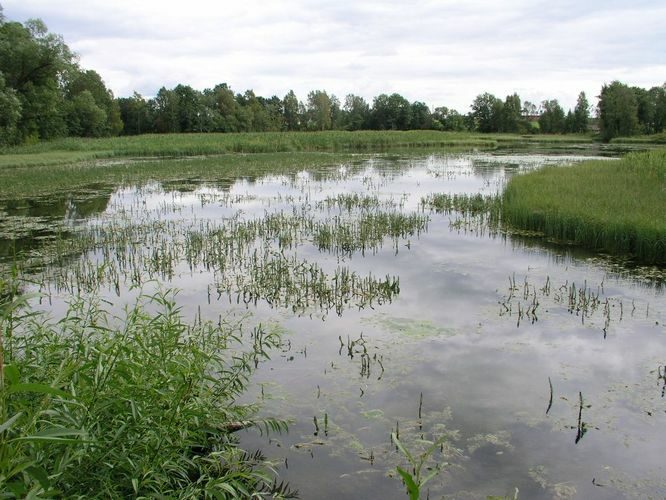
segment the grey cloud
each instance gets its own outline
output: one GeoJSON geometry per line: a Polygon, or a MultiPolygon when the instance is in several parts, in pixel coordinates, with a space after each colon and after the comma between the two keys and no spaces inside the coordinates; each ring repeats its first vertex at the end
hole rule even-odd
{"type": "Polygon", "coordinates": [[[502,97],[516,90],[525,99],[558,98],[567,107],[581,90],[596,96],[602,83],[614,78],[628,79],[630,84],[658,85],[664,78],[666,36],[661,26],[666,10],[659,1],[593,0],[582,4],[572,0],[554,2],[526,0],[487,1],[397,0],[366,1],[320,0],[217,2],[193,0],[175,10],[172,4],[150,0],[118,0],[112,2],[69,0],[51,4],[38,0],[4,0],[5,13],[10,19],[43,18],[52,31],[63,34],[67,43],[81,55],[81,64],[97,70],[118,95],[129,95],[134,89],[151,96],[159,87],[187,83],[199,88],[227,81],[237,92],[250,88],[263,95],[283,94],[292,87],[302,99],[311,88],[322,88],[339,96],[352,92],[370,99],[381,92],[400,92],[411,100],[422,100],[432,105],[445,105],[465,111],[476,94],[487,91],[502,97]]]}

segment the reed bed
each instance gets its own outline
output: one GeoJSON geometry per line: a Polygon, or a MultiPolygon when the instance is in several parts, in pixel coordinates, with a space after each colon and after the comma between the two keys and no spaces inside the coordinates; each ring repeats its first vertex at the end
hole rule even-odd
{"type": "Polygon", "coordinates": [[[502,198],[502,220],[512,226],[543,233],[546,237],[563,242],[569,242],[604,252],[629,255],[640,262],[663,265],[666,261],[666,150],[656,150],[648,152],[630,154],[618,161],[591,161],[565,167],[548,167],[538,171],[512,177],[507,185],[502,198]]]}
{"type": "MultiPolygon", "coordinates": [[[[318,132],[217,133],[189,134],[153,134],[95,139],[67,138],[9,149],[7,154],[33,154],[55,152],[95,152],[99,157],[132,156],[169,156],[204,155],[230,153],[253,153],[317,151],[355,150],[414,147],[446,147],[459,145],[479,147],[488,146],[492,147],[497,143],[494,138],[482,134],[430,131],[325,131],[318,132]]],[[[513,138],[520,136],[506,136],[513,138]]]]}
{"type": "Polygon", "coordinates": [[[588,136],[523,136],[512,134],[483,134],[468,132],[445,132],[429,130],[409,131],[354,131],[231,133],[153,134],[105,138],[67,138],[10,148],[0,152],[0,169],[41,166],[70,165],[83,162],[93,163],[102,159],[137,157],[183,157],[237,154],[315,152],[373,152],[400,149],[436,149],[469,148],[492,149],[499,147],[541,144],[550,145],[575,144],[592,141],[588,136]]]}

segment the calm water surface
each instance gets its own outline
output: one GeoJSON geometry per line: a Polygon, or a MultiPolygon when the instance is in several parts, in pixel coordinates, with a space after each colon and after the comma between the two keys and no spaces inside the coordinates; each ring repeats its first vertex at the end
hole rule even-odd
{"type": "MultiPolygon", "coordinates": [[[[513,495],[518,488],[520,498],[666,498],[663,430],[666,423],[666,300],[662,289],[664,269],[642,268],[614,259],[488,228],[481,221],[432,211],[420,203],[431,193],[494,195],[509,177],[541,166],[579,161],[582,157],[472,154],[417,157],[382,157],[323,169],[204,185],[194,181],[118,189],[61,200],[59,212],[38,203],[6,205],[5,225],[28,227],[20,237],[0,239],[2,254],[40,252],[39,238],[55,218],[77,235],[116,224],[164,231],[152,243],[140,238],[124,243],[144,256],[140,265],[117,265],[117,277],[100,280],[100,294],[114,301],[118,310],[138,294],[130,288],[133,273],[149,289],[158,283],[180,289],[178,299],[187,317],[229,315],[282,332],[282,345],[267,362],[260,364],[244,402],[260,402],[262,415],[291,419],[289,434],[265,436],[254,430],[240,432],[242,446],[261,449],[276,462],[278,473],[306,498],[405,498],[404,488],[395,472],[397,464],[408,469],[406,458],[391,444],[391,433],[398,431],[404,446],[418,456],[429,440],[443,438],[442,444],[426,461],[425,467],[441,466],[441,472],[426,486],[431,498],[484,498],[488,495],[513,495]],[[212,228],[264,219],[278,213],[294,222],[301,237],[281,246],[275,237],[248,243],[250,249],[272,249],[295,262],[314,264],[330,279],[342,268],[362,278],[400,280],[390,297],[370,302],[351,296],[338,309],[314,302],[298,308],[286,291],[280,302],[259,296],[245,304],[239,283],[256,278],[234,276],[234,266],[209,265],[192,257],[190,235],[198,231],[208,237],[212,228]],[[349,229],[367,213],[417,214],[424,223],[418,230],[388,234],[363,249],[338,246],[323,248],[309,224],[332,224],[349,229]],[[331,200],[340,195],[356,194],[369,205],[342,207],[331,200]],[[162,259],[168,263],[150,267],[150,257],[162,259]]],[[[62,283],[75,277],[49,268],[51,300],[41,303],[57,316],[70,292],[62,283]]],[[[117,246],[109,253],[99,246],[69,260],[70,269],[115,258],[117,246]]]]}

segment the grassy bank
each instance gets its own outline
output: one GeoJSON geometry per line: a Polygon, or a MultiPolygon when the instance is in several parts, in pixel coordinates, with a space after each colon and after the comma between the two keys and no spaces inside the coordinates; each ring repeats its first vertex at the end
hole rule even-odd
{"type": "Polygon", "coordinates": [[[652,145],[666,145],[666,133],[662,132],[663,133],[648,135],[643,135],[627,137],[618,137],[611,139],[610,144],[629,144],[652,145]]]}
{"type": "Polygon", "coordinates": [[[502,203],[503,220],[511,225],[524,229],[542,232],[546,237],[611,253],[631,255],[640,262],[666,264],[666,150],[657,150],[649,152],[631,154],[618,161],[590,161],[567,167],[553,167],[513,177],[506,186],[502,203]]]}
{"type": "Polygon", "coordinates": [[[558,148],[592,141],[588,136],[523,136],[511,134],[485,134],[427,131],[326,131],[317,132],[149,135],[95,139],[69,138],[13,148],[0,155],[0,198],[35,196],[102,183],[142,182],[151,179],[167,180],[187,178],[205,180],[217,180],[227,175],[253,176],[269,171],[277,173],[311,167],[348,162],[368,154],[385,151],[403,151],[416,149],[420,152],[448,150],[492,149],[506,147],[530,147],[536,145],[558,148]]]}
{"type": "Polygon", "coordinates": [[[254,407],[235,403],[255,366],[278,341],[275,335],[258,328],[244,337],[238,324],[200,322],[186,324],[169,294],[149,295],[127,309],[122,319],[109,315],[99,301],[75,300],[62,320],[54,322],[32,312],[14,286],[0,283],[0,332],[3,343],[0,359],[0,492],[4,498],[108,498],[151,497],[186,498],[248,498],[252,492],[278,498],[289,490],[275,483],[272,466],[258,453],[248,453],[239,448],[233,431],[256,425],[276,432],[285,429],[285,424],[275,420],[253,421],[254,407]]]}
{"type": "Polygon", "coordinates": [[[484,134],[461,132],[424,131],[365,131],[347,132],[343,131],[242,133],[172,134],[130,136],[96,139],[68,138],[12,148],[0,156],[0,168],[21,167],[35,165],[53,165],[89,160],[119,157],[173,157],[215,155],[234,153],[260,153],[334,151],[356,152],[416,148],[475,148],[490,149],[509,144],[569,144],[592,141],[588,136],[523,136],[512,134],[484,134]]]}
{"type": "Polygon", "coordinates": [[[485,147],[492,147],[497,143],[496,139],[489,135],[449,132],[427,131],[359,131],[355,132],[335,131],[317,132],[218,133],[188,134],[153,134],[94,139],[68,138],[13,148],[6,152],[11,155],[26,155],[59,152],[84,152],[93,153],[100,158],[119,156],[187,156],[232,153],[258,153],[314,151],[365,150],[379,150],[389,148],[422,147],[446,147],[459,145],[485,147]]]}

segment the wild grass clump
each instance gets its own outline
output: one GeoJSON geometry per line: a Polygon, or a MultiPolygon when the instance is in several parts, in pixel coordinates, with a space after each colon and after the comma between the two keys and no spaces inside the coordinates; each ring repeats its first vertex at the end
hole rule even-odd
{"type": "Polygon", "coordinates": [[[267,356],[267,350],[276,345],[278,338],[257,328],[242,349],[239,325],[198,321],[187,325],[171,295],[164,293],[143,297],[119,319],[102,309],[103,302],[73,300],[64,319],[54,322],[32,312],[14,288],[5,287],[0,318],[4,359],[0,358],[0,492],[4,498],[83,497],[247,498],[265,496],[288,496],[292,493],[282,484],[276,484],[271,466],[259,453],[248,453],[238,447],[233,431],[254,425],[274,431],[285,430],[284,422],[252,420],[256,408],[234,402],[243,391],[258,360],[267,356]]]}
{"type": "Polygon", "coordinates": [[[666,263],[666,150],[657,150],[648,152],[630,154],[618,161],[590,161],[567,167],[551,167],[510,178],[503,195],[502,208],[503,220],[511,225],[524,229],[542,232],[546,237],[611,253],[630,255],[640,262],[661,265],[666,263]]]}
{"type": "Polygon", "coordinates": [[[481,194],[457,194],[437,193],[422,199],[421,204],[428,208],[447,214],[457,212],[464,216],[472,216],[487,215],[494,220],[498,220],[500,215],[501,207],[501,199],[497,196],[489,196],[481,194]]]}
{"type": "Polygon", "coordinates": [[[449,215],[455,215],[450,221],[450,228],[460,231],[471,232],[479,235],[487,233],[495,234],[499,231],[501,224],[501,217],[502,201],[499,195],[467,194],[457,194],[437,193],[421,199],[421,205],[425,208],[449,215]]]}

